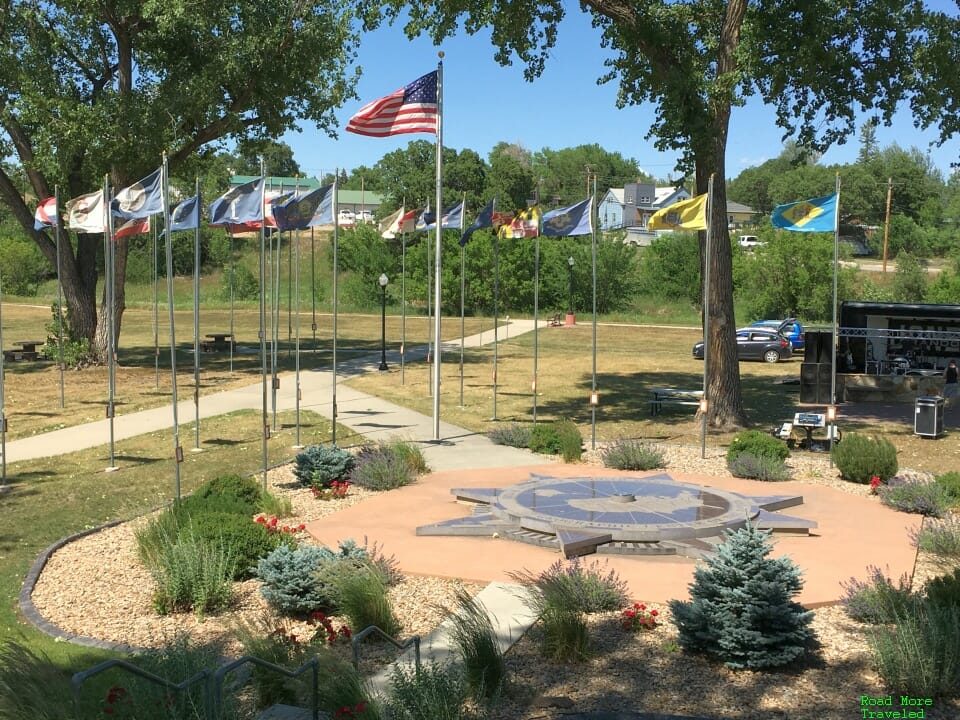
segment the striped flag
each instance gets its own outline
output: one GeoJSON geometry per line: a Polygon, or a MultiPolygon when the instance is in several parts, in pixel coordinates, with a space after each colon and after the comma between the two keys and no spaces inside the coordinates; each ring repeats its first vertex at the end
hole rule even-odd
{"type": "Polygon", "coordinates": [[[406,133],[416,133],[423,132],[436,134],[438,121],[438,71],[433,71],[389,95],[369,103],[361,108],[348,122],[346,130],[357,134],[375,137],[384,137],[406,133]]]}

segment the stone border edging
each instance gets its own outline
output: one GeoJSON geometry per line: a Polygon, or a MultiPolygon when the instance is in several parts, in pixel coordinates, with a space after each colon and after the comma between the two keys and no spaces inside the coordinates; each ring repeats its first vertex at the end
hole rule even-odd
{"type": "Polygon", "coordinates": [[[32,593],[43,569],[52,554],[69,543],[95,533],[130,521],[132,519],[120,519],[70,535],[55,542],[40,554],[31,566],[25,578],[18,595],[18,606],[25,617],[33,626],[56,639],[83,646],[132,654],[146,651],[148,649],[116,642],[87,637],[68,632],[48,621],[37,609],[32,600],[32,593]]]}

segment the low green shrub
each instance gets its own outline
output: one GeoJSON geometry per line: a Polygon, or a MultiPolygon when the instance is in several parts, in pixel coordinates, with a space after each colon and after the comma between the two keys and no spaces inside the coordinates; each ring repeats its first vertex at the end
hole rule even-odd
{"type": "Polygon", "coordinates": [[[254,522],[250,517],[223,512],[210,512],[191,515],[191,526],[199,539],[213,543],[220,543],[228,549],[235,564],[233,577],[237,580],[245,579],[252,576],[259,559],[267,556],[284,542],[295,543],[291,535],[284,533],[271,533],[264,524],[254,522]]]}
{"type": "Polygon", "coordinates": [[[237,263],[230,265],[225,265],[220,279],[219,297],[224,301],[237,300],[254,300],[258,298],[260,293],[259,281],[252,271],[243,264],[237,263]]]}
{"type": "Polygon", "coordinates": [[[362,449],[357,455],[349,476],[350,482],[358,486],[373,490],[383,491],[402,487],[411,483],[416,479],[416,474],[412,469],[407,457],[403,454],[394,452],[389,446],[378,445],[362,449]]]}
{"type": "Polygon", "coordinates": [[[951,561],[960,559],[960,518],[952,516],[939,520],[925,520],[919,531],[915,532],[912,537],[914,543],[920,550],[931,553],[945,561],[951,561]]]}
{"type": "Polygon", "coordinates": [[[767,433],[756,430],[745,430],[736,434],[731,441],[726,454],[728,464],[742,454],[748,454],[758,458],[767,458],[783,462],[791,455],[785,443],[767,433]]]}
{"type": "Polygon", "coordinates": [[[533,426],[524,424],[512,423],[494,426],[487,431],[487,437],[495,444],[508,446],[518,448],[528,448],[530,443],[531,435],[533,426]]]}
{"type": "Polygon", "coordinates": [[[237,474],[229,474],[220,476],[203,484],[192,496],[202,500],[215,497],[235,499],[249,509],[246,514],[252,515],[261,509],[261,503],[263,495],[260,484],[253,477],[244,477],[237,474]]]}
{"type": "Polygon", "coordinates": [[[467,697],[467,690],[458,667],[448,664],[443,665],[431,662],[421,666],[420,670],[406,669],[401,665],[395,665],[390,677],[390,689],[388,698],[385,704],[387,715],[392,720],[460,720],[465,717],[463,705],[467,697]]]}
{"type": "Polygon", "coordinates": [[[728,469],[734,477],[767,481],[784,481],[790,479],[790,470],[783,461],[772,457],[756,456],[748,452],[743,452],[727,462],[728,469]]]}
{"type": "Polygon", "coordinates": [[[333,481],[339,481],[347,478],[354,463],[354,458],[350,453],[334,445],[326,446],[322,445],[308,446],[295,457],[294,474],[303,486],[319,489],[329,488],[333,481]]]}
{"type": "Polygon", "coordinates": [[[879,626],[870,633],[870,640],[878,672],[888,690],[899,694],[932,698],[957,695],[960,690],[960,662],[957,651],[960,646],[960,606],[951,603],[944,605],[934,602],[917,602],[896,616],[890,625],[879,626]]]}
{"type": "Polygon", "coordinates": [[[876,566],[867,567],[868,578],[866,582],[853,578],[840,584],[845,593],[840,599],[841,605],[848,616],[860,623],[879,624],[894,622],[896,618],[901,616],[917,601],[911,591],[910,578],[905,574],[901,577],[896,585],[876,566]]]}
{"type": "Polygon", "coordinates": [[[451,618],[452,626],[451,639],[461,658],[466,682],[470,695],[476,699],[491,701],[498,697],[504,688],[507,677],[506,664],[490,617],[482,603],[471,596],[461,589],[457,595],[458,609],[451,618]]]}
{"type": "Polygon", "coordinates": [[[960,502],[960,472],[954,471],[941,474],[935,477],[935,482],[943,487],[946,493],[952,501],[952,506],[960,502]]]}
{"type": "Polygon", "coordinates": [[[662,449],[655,445],[637,439],[621,439],[613,442],[602,449],[600,454],[604,466],[622,470],[649,470],[666,467],[665,457],[662,449]]]}
{"type": "Polygon", "coordinates": [[[546,423],[542,422],[533,425],[531,429],[528,448],[532,451],[537,453],[555,455],[560,453],[560,439],[553,423],[546,423]]]}
{"type": "Polygon", "coordinates": [[[583,449],[583,439],[579,429],[576,424],[569,420],[562,420],[555,423],[556,430],[560,446],[559,453],[565,462],[574,462],[581,460],[583,449]]]}
{"type": "Polygon", "coordinates": [[[932,578],[924,584],[924,593],[926,601],[941,606],[951,606],[960,607],[960,568],[956,568],[952,573],[932,578]]]}
{"type": "Polygon", "coordinates": [[[942,517],[952,504],[950,496],[944,486],[934,482],[930,482],[916,478],[909,477],[901,479],[896,479],[885,485],[881,485],[877,491],[882,503],[902,512],[913,513],[937,518],[942,517]]]}
{"type": "Polygon", "coordinates": [[[887,438],[876,438],[856,433],[848,433],[843,436],[843,441],[833,446],[832,459],[844,480],[861,484],[868,484],[875,475],[886,483],[897,474],[899,468],[894,445],[887,438]]]}

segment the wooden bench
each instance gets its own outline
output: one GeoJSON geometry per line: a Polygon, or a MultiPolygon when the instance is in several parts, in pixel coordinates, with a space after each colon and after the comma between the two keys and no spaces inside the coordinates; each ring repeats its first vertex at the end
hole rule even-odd
{"type": "Polygon", "coordinates": [[[554,327],[563,325],[563,322],[561,313],[556,313],[550,318],[549,322],[549,326],[554,327]]]}

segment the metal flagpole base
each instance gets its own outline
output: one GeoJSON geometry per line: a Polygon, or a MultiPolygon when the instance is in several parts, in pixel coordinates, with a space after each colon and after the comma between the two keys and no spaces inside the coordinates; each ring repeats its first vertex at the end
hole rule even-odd
{"type": "Polygon", "coordinates": [[[121,469],[117,466],[108,466],[108,467],[104,469],[104,472],[110,473],[111,472],[115,472],[121,469]]]}
{"type": "Polygon", "coordinates": [[[191,448],[190,451],[192,453],[200,453],[205,452],[205,448],[196,447],[195,448],[191,448]]]}
{"type": "Polygon", "coordinates": [[[296,444],[292,446],[291,447],[291,448],[296,450],[300,450],[306,447],[305,445],[300,444],[296,444]]]}

